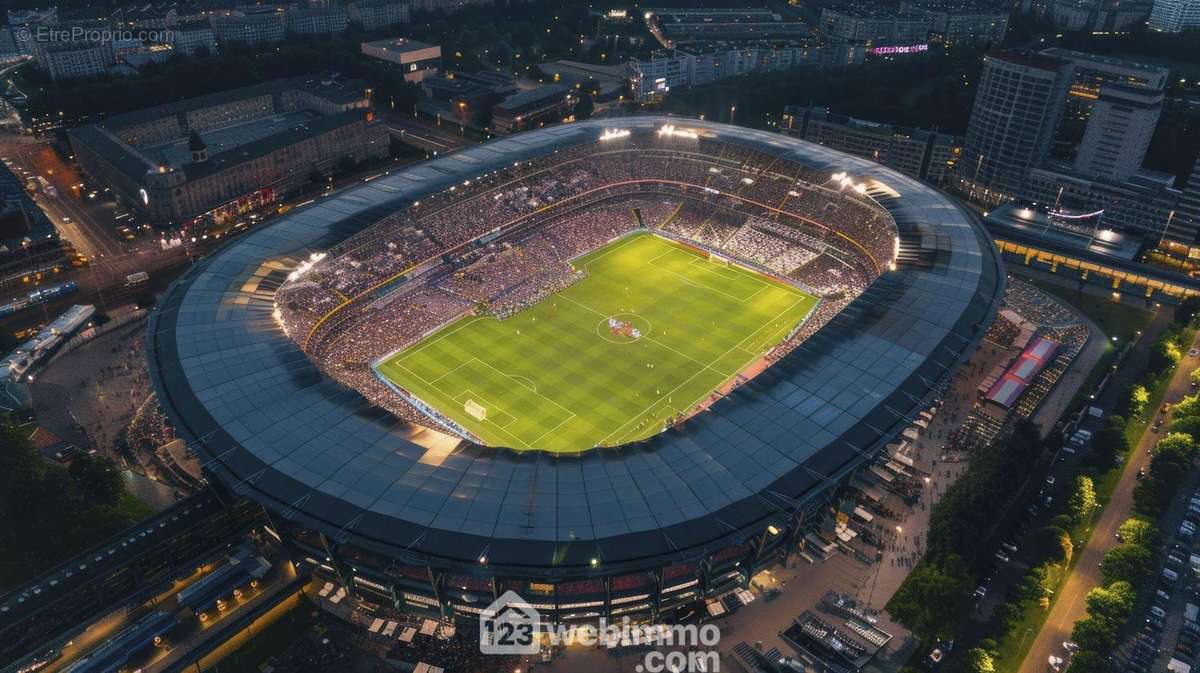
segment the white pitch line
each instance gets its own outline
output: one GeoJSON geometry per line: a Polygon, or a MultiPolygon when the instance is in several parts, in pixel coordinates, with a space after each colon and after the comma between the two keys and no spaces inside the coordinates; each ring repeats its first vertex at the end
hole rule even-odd
{"type": "MultiPolygon", "coordinates": [[[[575,413],[558,403],[554,400],[534,390],[530,391],[540,398],[552,404],[568,414],[570,418],[576,417],[575,413]]],[[[493,371],[505,378],[511,376],[487,362],[476,358],[471,358],[489,368],[493,371]]]]}

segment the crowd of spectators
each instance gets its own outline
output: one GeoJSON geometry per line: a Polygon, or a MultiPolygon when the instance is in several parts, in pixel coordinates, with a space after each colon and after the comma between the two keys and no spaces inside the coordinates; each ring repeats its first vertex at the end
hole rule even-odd
{"type": "Polygon", "coordinates": [[[810,320],[773,354],[781,356],[835,315],[891,261],[896,229],[887,213],[861,194],[845,190],[830,177],[779,156],[709,138],[678,143],[632,138],[620,143],[582,145],[508,167],[425,198],[348,238],[310,267],[302,264],[276,294],[277,320],[324,370],[401,416],[418,422],[422,416],[373,375],[370,364],[387,354],[412,344],[439,326],[471,312],[504,318],[577,281],[585,273],[571,266],[571,260],[638,227],[649,228],[791,280],[825,298],[810,320]]]}

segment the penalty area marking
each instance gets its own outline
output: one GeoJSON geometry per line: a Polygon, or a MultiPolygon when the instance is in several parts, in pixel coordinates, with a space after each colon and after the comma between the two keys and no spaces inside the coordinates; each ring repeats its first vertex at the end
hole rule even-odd
{"type": "MultiPolygon", "coordinates": [[[[482,423],[489,423],[503,430],[516,421],[516,416],[506,411],[498,405],[494,404],[486,398],[473,392],[470,388],[466,388],[459,395],[450,397],[450,399],[459,405],[463,405],[470,400],[482,405],[489,413],[487,419],[480,419],[476,418],[475,420],[482,423]],[[492,417],[491,411],[499,412],[508,418],[508,421],[504,423],[498,423],[492,417]]],[[[514,439],[519,439],[514,436],[514,439]]]]}

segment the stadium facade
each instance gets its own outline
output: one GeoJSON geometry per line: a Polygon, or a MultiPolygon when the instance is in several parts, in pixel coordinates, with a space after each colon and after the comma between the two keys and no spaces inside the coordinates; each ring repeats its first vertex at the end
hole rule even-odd
{"type": "Polygon", "coordinates": [[[885,448],[934,400],[953,371],[977,347],[1003,297],[1004,276],[998,254],[978,219],[941,192],[892,169],[787,136],[725,125],[654,116],[580,122],[524,133],[448,155],[334,194],[227,243],[173,284],[152,316],[147,338],[152,378],[164,409],[224,493],[261,502],[302,566],[341,582],[368,601],[472,621],[494,597],[513,589],[555,622],[609,617],[669,621],[684,617],[705,597],[723,594],[807,543],[804,538],[829,507],[831,495],[856,472],[885,455],[885,448]],[[273,296],[298,264],[415,203],[511,166],[595,143],[607,130],[628,130],[647,147],[667,124],[682,125],[723,143],[779,157],[821,174],[843,173],[864,186],[895,223],[899,255],[851,303],[779,361],[684,422],[641,442],[569,455],[481,446],[403,420],[326,375],[282,328],[273,296]]]}

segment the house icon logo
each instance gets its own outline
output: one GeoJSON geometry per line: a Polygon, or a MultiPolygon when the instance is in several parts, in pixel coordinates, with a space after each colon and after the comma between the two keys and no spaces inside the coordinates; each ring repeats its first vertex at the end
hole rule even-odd
{"type": "Polygon", "coordinates": [[[507,591],[480,613],[480,653],[491,655],[531,655],[539,652],[538,634],[541,621],[540,613],[527,601],[513,591],[507,591]]]}

